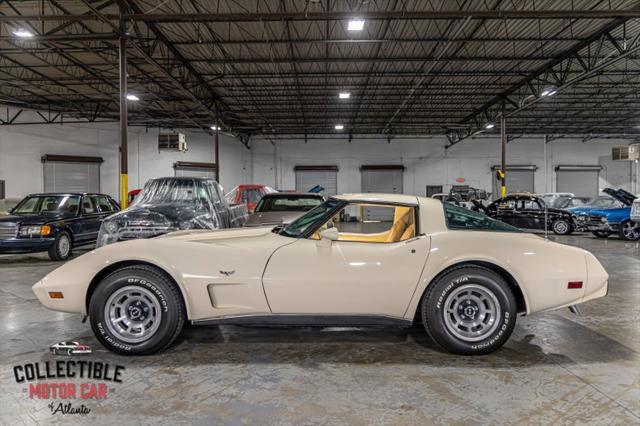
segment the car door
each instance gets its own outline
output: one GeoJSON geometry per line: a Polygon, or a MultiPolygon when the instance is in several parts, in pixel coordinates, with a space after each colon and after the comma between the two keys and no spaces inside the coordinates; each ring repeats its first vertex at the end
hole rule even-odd
{"type": "Polygon", "coordinates": [[[516,207],[516,199],[507,198],[505,199],[499,200],[494,203],[491,208],[493,218],[500,220],[513,226],[520,227],[519,223],[518,214],[516,207]]]}
{"type": "Polygon", "coordinates": [[[96,240],[102,218],[108,215],[99,211],[95,196],[88,195],[84,195],[82,201],[82,214],[81,218],[82,228],[82,235],[81,240],[85,243],[89,243],[96,240]]]}
{"type": "Polygon", "coordinates": [[[519,210],[518,221],[521,225],[518,227],[530,229],[544,229],[544,211],[538,203],[534,200],[523,199],[518,202],[519,210]]]}
{"type": "MultiPolygon", "coordinates": [[[[326,244],[326,240],[318,241],[318,231],[312,237],[298,239],[295,243],[281,247],[271,256],[263,276],[263,283],[268,302],[274,314],[360,315],[378,315],[402,317],[416,288],[429,253],[430,237],[416,233],[416,223],[405,225],[405,230],[396,230],[396,220],[389,230],[385,230],[387,224],[376,222],[363,222],[361,216],[355,219],[342,211],[338,224],[329,222],[324,227],[336,226],[339,231],[339,240],[326,244]]],[[[360,212],[371,205],[357,205],[360,212]]],[[[411,216],[415,218],[415,209],[410,207],[411,216]]],[[[399,218],[396,212],[394,220],[399,218]]]]}

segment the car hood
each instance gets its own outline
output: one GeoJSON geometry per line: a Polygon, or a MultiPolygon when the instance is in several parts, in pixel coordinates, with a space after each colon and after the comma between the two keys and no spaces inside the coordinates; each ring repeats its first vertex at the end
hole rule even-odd
{"type": "Polygon", "coordinates": [[[21,225],[25,226],[30,225],[40,225],[48,223],[73,217],[75,217],[75,214],[61,213],[55,212],[57,213],[43,214],[35,214],[13,215],[5,216],[0,218],[0,224],[21,225]]]}
{"type": "Polygon", "coordinates": [[[602,192],[603,192],[621,202],[626,206],[630,206],[633,202],[636,197],[632,194],[622,189],[605,188],[602,192]]]}
{"type": "Polygon", "coordinates": [[[251,214],[244,225],[247,226],[274,225],[287,224],[291,222],[307,212],[293,211],[279,211],[277,212],[259,212],[251,214]]]}
{"type": "Polygon", "coordinates": [[[172,204],[150,205],[134,205],[110,217],[111,218],[125,218],[129,220],[138,220],[136,219],[153,220],[162,217],[170,221],[184,221],[192,219],[196,216],[209,213],[209,208],[196,208],[193,204],[173,203],[172,204]]]}

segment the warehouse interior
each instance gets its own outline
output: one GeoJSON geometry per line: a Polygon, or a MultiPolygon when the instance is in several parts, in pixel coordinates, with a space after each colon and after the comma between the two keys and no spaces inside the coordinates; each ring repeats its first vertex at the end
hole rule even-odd
{"type": "MultiPolygon", "coordinates": [[[[126,209],[132,193],[156,178],[187,176],[213,178],[223,194],[246,185],[260,185],[280,191],[305,193],[318,186],[324,198],[347,193],[389,193],[431,198],[465,188],[486,193],[485,207],[508,194],[568,194],[580,200],[606,197],[605,188],[629,194],[625,219],[602,238],[587,228],[569,235],[555,235],[546,227],[535,235],[592,252],[610,275],[606,297],[581,304],[578,315],[566,309],[519,317],[511,339],[497,352],[472,358],[444,353],[428,336],[411,329],[338,327],[245,327],[230,325],[185,328],[173,347],[158,355],[123,357],[104,349],[80,316],[45,309],[30,288],[64,263],[50,260],[46,252],[3,252],[0,222],[0,273],[2,358],[2,423],[36,424],[71,419],[136,423],[430,424],[485,423],[635,424],[640,421],[640,222],[633,219],[640,187],[640,4],[631,0],[210,0],[0,0],[0,221],[27,195],[43,193],[102,193],[126,209]],[[44,401],[25,397],[25,386],[14,379],[13,366],[60,359],[48,353],[49,344],[72,340],[91,345],[91,359],[126,366],[125,381],[104,399],[84,402],[92,411],[82,417],[53,414],[44,401]],[[631,234],[623,234],[623,223],[630,223],[631,234]]],[[[69,250],[71,264],[94,252],[93,243],[69,250]]]]}

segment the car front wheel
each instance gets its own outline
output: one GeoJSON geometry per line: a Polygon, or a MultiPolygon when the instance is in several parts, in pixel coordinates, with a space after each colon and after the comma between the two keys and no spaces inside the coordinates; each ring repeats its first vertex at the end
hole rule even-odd
{"type": "Polygon", "coordinates": [[[571,224],[568,220],[564,219],[558,219],[552,222],[552,229],[555,234],[558,235],[568,235],[572,233],[572,228],[571,224]]]}
{"type": "Polygon", "coordinates": [[[515,297],[505,280],[493,271],[480,266],[461,266],[450,270],[439,276],[428,286],[421,306],[422,320],[427,332],[434,341],[448,351],[464,355],[478,355],[490,353],[501,347],[511,335],[516,322],[517,308],[515,297]]]}
{"type": "Polygon", "coordinates": [[[48,254],[51,260],[57,261],[66,260],[71,256],[72,252],[72,240],[68,232],[62,230],[56,237],[53,244],[48,250],[48,254]]]}
{"type": "Polygon", "coordinates": [[[630,220],[627,220],[621,223],[619,233],[620,237],[626,240],[631,241],[636,241],[640,239],[640,222],[634,222],[630,220]]]}
{"type": "Polygon", "coordinates": [[[89,311],[91,326],[98,340],[111,351],[126,355],[146,355],[158,352],[166,348],[177,338],[183,327],[186,317],[184,304],[178,288],[164,273],[152,267],[141,265],[125,267],[112,273],[102,280],[91,297],[89,311]]]}

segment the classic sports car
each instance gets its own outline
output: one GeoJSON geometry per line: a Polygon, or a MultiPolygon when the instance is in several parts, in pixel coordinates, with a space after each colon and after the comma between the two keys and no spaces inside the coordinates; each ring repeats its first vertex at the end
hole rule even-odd
{"type": "Polygon", "coordinates": [[[53,271],[32,287],[39,301],[52,310],[88,315],[97,340],[116,353],[135,355],[155,353],[168,347],[178,336],[186,320],[194,324],[297,325],[389,325],[410,326],[420,322],[434,341],[449,351],[460,354],[484,354],[503,346],[514,328],[516,316],[561,308],[606,296],[609,276],[596,258],[587,251],[545,240],[480,214],[432,199],[398,194],[350,194],[332,197],[285,227],[210,231],[180,231],[151,239],[137,240],[106,246],[86,254],[53,271]],[[366,216],[380,218],[374,221],[363,221],[366,216]]]}
{"type": "Polygon", "coordinates": [[[92,351],[90,347],[75,341],[71,342],[62,341],[57,343],[50,346],[50,352],[53,354],[64,354],[68,355],[77,354],[90,354],[92,351]]]}
{"type": "Polygon", "coordinates": [[[598,197],[584,206],[576,208],[568,209],[574,216],[578,229],[590,231],[596,236],[601,238],[607,237],[613,233],[618,233],[620,238],[631,241],[636,241],[640,239],[640,226],[631,219],[631,207],[636,197],[632,194],[622,189],[605,188],[603,191],[607,196],[598,197]]]}

